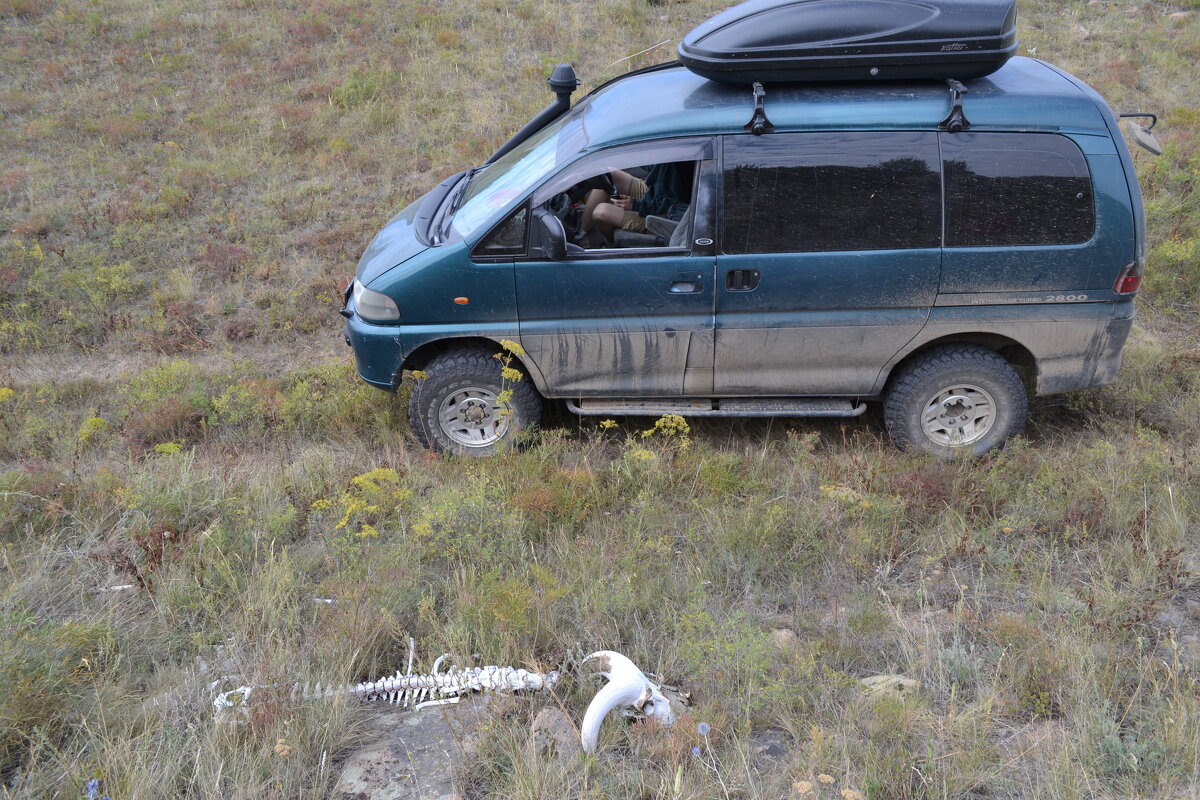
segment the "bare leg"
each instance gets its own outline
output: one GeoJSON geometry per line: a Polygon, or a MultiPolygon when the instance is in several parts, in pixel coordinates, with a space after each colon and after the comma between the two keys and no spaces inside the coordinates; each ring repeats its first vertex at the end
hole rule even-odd
{"type": "MultiPolygon", "coordinates": [[[[585,202],[585,207],[581,217],[580,230],[586,233],[594,227],[608,240],[612,240],[613,231],[620,226],[624,218],[624,210],[613,205],[607,192],[601,189],[592,189],[585,202]]],[[[628,195],[636,178],[625,171],[614,169],[610,174],[619,194],[628,195]]]]}
{"type": "Polygon", "coordinates": [[[592,230],[594,213],[597,206],[608,201],[608,193],[601,189],[593,189],[588,195],[585,203],[585,207],[581,217],[580,230],[584,232],[592,230]]]}
{"type": "Polygon", "coordinates": [[[620,226],[624,218],[624,210],[611,203],[606,202],[594,208],[593,217],[596,228],[611,241],[614,230],[620,226]]]}

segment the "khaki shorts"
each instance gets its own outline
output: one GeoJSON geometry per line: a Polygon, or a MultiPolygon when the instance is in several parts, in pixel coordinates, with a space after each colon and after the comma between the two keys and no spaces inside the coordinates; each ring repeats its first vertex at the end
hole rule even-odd
{"type": "MultiPolygon", "coordinates": [[[[625,210],[620,227],[624,230],[641,233],[646,231],[645,219],[639,214],[631,210],[625,210]]],[[[629,196],[636,201],[645,196],[648,187],[644,180],[633,178],[630,183],[629,196]]]]}

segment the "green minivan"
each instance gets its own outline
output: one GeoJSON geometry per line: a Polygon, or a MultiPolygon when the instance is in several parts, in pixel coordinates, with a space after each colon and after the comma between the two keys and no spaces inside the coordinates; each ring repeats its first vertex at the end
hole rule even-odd
{"type": "Polygon", "coordinates": [[[487,455],[539,420],[543,402],[558,399],[580,415],[856,416],[878,400],[894,442],[941,455],[987,452],[1022,430],[1029,392],[1052,394],[1108,384],[1118,373],[1144,265],[1145,222],[1133,165],[1114,114],[1096,92],[1066,72],[1039,60],[1007,56],[998,70],[962,83],[931,80],[753,83],[709,79],[676,62],[629,73],[602,86],[568,109],[575,74],[561,65],[550,80],[559,99],[483,166],[453,176],[391,220],[365,250],[345,297],[345,332],[362,380],[395,391],[405,371],[420,371],[408,407],[414,433],[426,445],[446,452],[487,455]],[[672,193],[667,215],[647,214],[639,226],[605,226],[597,207],[632,204],[621,189],[634,183],[650,194],[672,193]],[[674,181],[654,184],[667,166],[674,181]]]}

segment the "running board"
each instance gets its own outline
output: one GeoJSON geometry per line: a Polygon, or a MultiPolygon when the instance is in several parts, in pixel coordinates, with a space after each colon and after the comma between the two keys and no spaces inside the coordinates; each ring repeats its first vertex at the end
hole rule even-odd
{"type": "Polygon", "coordinates": [[[569,410],[581,416],[619,416],[632,415],[657,416],[667,414],[677,414],[682,416],[755,417],[794,416],[801,417],[854,417],[866,412],[866,404],[853,399],[831,398],[798,399],[794,398],[668,399],[639,399],[585,398],[565,401],[569,410]]]}

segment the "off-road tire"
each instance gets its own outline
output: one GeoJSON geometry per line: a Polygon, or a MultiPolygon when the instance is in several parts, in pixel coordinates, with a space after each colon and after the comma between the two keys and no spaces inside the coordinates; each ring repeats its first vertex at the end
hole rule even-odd
{"type": "Polygon", "coordinates": [[[993,351],[978,345],[957,344],[942,347],[919,356],[904,366],[896,377],[884,401],[884,421],[891,438],[900,449],[920,449],[943,458],[965,455],[978,456],[1002,445],[1022,430],[1026,420],[1028,401],[1024,385],[1020,377],[1004,359],[993,351]]]}
{"type": "MultiPolygon", "coordinates": [[[[518,381],[505,381],[502,376],[503,365],[494,353],[479,349],[451,350],[438,356],[425,367],[425,376],[417,380],[409,399],[408,416],[413,433],[424,446],[440,452],[477,456],[486,456],[512,444],[520,433],[536,426],[541,417],[541,399],[526,374],[518,381]],[[500,393],[511,389],[505,415],[498,414],[500,393]],[[472,413],[480,419],[470,419],[472,413]]],[[[502,352],[498,344],[495,352],[502,352]]]]}

